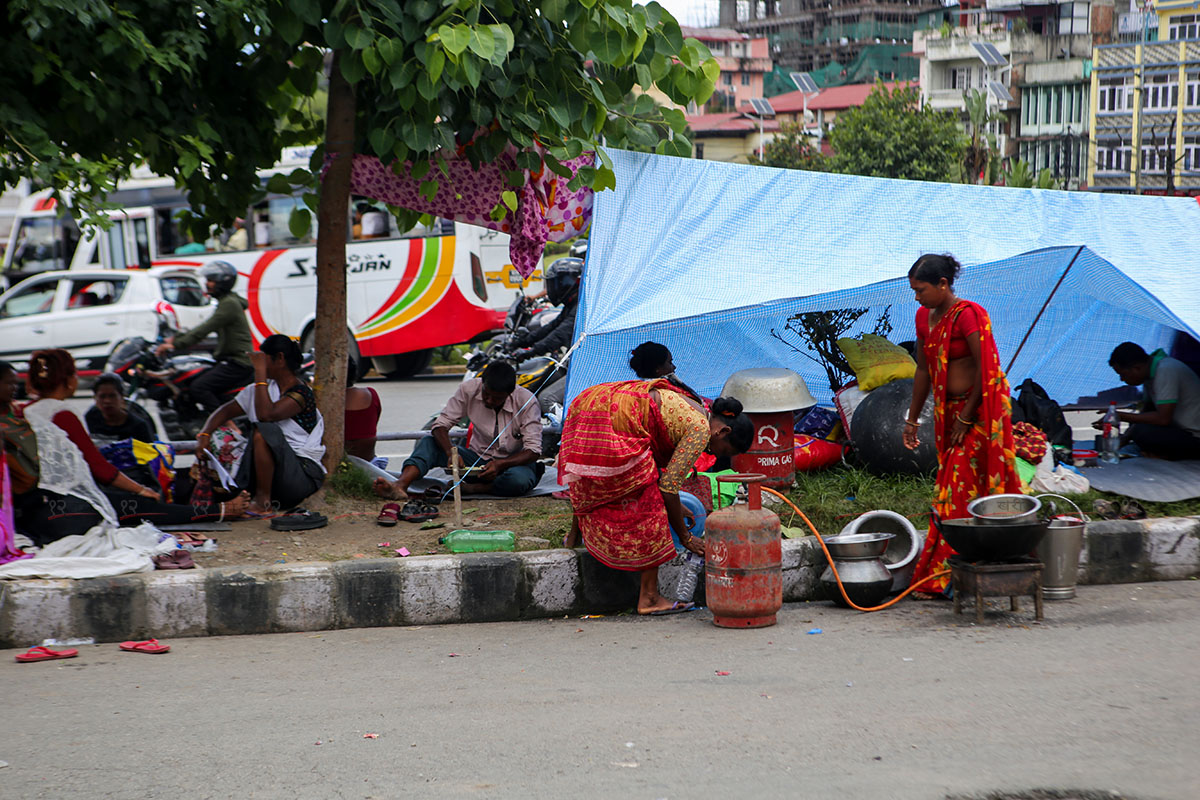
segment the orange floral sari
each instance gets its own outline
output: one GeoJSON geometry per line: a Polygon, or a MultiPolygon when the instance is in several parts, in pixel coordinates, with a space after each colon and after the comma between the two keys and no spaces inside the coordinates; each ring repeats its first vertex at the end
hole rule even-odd
{"type": "MultiPolygon", "coordinates": [[[[933,393],[935,416],[935,438],[939,461],[933,510],[944,520],[968,517],[967,504],[977,497],[1000,493],[1022,493],[1022,485],[1015,466],[1015,448],[1012,430],[1010,388],[1001,366],[989,316],[980,305],[960,299],[931,329],[923,347],[933,393]],[[958,446],[951,447],[948,439],[956,416],[962,413],[967,397],[948,397],[946,384],[951,338],[957,316],[969,307],[974,311],[979,322],[981,369],[983,380],[982,394],[973,425],[958,446]]],[[[924,548],[914,572],[913,582],[947,568],[946,561],[954,552],[931,523],[924,548]]],[[[949,582],[949,575],[922,585],[923,592],[942,592],[949,582]]]]}
{"type": "Polygon", "coordinates": [[[672,462],[677,449],[688,450],[678,460],[690,458],[689,467],[699,452],[690,452],[695,440],[707,444],[707,420],[703,424],[702,436],[689,428],[696,427],[693,420],[681,425],[672,410],[678,403],[655,403],[650,391],[681,394],[680,390],[665,379],[598,384],[582,392],[573,400],[563,431],[559,465],[569,487],[571,502],[588,551],[606,566],[627,571],[639,571],[656,567],[672,559],[676,553],[661,493],[672,488],[660,485],[660,472],[672,462]]]}

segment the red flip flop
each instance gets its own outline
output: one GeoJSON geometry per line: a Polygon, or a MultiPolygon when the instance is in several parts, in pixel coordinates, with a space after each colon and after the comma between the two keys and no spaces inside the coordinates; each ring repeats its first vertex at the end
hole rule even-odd
{"type": "Polygon", "coordinates": [[[36,646],[31,648],[25,653],[19,654],[14,657],[16,661],[22,663],[62,659],[75,657],[79,654],[77,649],[52,650],[44,646],[36,646]]]}
{"type": "Polygon", "coordinates": [[[141,652],[153,654],[164,653],[170,651],[170,646],[159,644],[157,638],[143,641],[128,641],[120,643],[119,648],[122,650],[132,652],[141,652]]]}

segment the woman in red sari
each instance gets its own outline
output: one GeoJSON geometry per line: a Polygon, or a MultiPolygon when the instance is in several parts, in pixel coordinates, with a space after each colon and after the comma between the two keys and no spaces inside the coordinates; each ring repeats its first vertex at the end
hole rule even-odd
{"type": "MultiPolygon", "coordinates": [[[[1002,493],[1021,493],[1022,485],[1016,471],[1009,386],[1001,367],[988,313],[978,304],[956,297],[952,284],[962,268],[950,255],[924,255],[915,262],[907,275],[920,307],[916,315],[917,363],[912,400],[904,426],[904,444],[911,449],[918,447],[918,417],[931,389],[933,394],[935,436],[939,462],[934,510],[943,519],[967,518],[967,504],[976,497],[1002,493]]],[[[946,568],[946,560],[954,553],[932,524],[914,573],[913,582],[946,568]]],[[[948,584],[948,575],[923,585],[927,593],[943,592],[948,584]]]]}
{"type": "Polygon", "coordinates": [[[571,404],[561,440],[560,468],[569,486],[574,515],[566,546],[577,546],[580,536],[590,553],[609,568],[641,572],[638,614],[659,614],[690,610],[692,603],[673,603],[658,594],[658,567],[676,555],[670,528],[680,531],[684,547],[703,556],[703,542],[688,535],[679,498],[680,486],[702,451],[720,457],[744,453],[752,443],[753,425],[736,399],[719,398],[708,412],[668,379],[599,384],[580,393],[571,404]]]}

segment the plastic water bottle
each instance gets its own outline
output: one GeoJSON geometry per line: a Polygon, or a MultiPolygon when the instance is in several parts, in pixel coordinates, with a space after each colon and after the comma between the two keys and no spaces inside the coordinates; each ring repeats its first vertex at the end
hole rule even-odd
{"type": "Polygon", "coordinates": [[[1120,447],[1119,417],[1114,403],[1110,403],[1109,409],[1104,416],[1102,423],[1102,460],[1107,463],[1119,463],[1120,459],[1119,453],[1120,447]]]}
{"type": "Polygon", "coordinates": [[[515,550],[515,534],[511,531],[484,531],[456,530],[445,536],[438,539],[439,543],[445,545],[452,553],[511,551],[515,550]]]}
{"type": "Polygon", "coordinates": [[[694,596],[700,576],[704,569],[704,558],[688,550],[684,558],[683,568],[680,572],[676,586],[675,599],[682,602],[691,602],[694,596]]]}

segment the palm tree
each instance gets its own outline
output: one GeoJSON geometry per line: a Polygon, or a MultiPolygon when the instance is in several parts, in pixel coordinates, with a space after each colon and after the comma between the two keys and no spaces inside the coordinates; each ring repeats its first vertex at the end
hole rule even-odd
{"type": "Polygon", "coordinates": [[[1000,119],[999,115],[988,110],[987,93],[977,90],[964,93],[964,101],[968,115],[968,131],[970,140],[964,156],[964,181],[970,183],[992,183],[993,173],[996,165],[994,161],[997,147],[995,137],[987,131],[988,125],[1000,119]]]}

